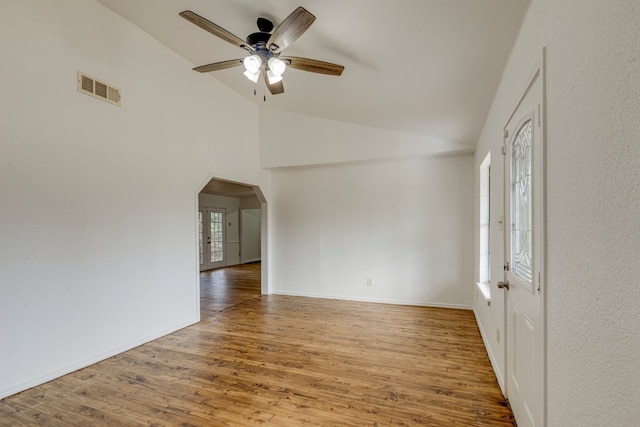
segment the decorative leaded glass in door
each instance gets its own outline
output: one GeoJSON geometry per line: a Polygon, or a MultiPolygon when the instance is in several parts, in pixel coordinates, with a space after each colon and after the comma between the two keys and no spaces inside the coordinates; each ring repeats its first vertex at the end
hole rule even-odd
{"type": "Polygon", "coordinates": [[[511,263],[512,272],[529,284],[532,280],[532,204],[531,177],[532,155],[531,143],[532,139],[532,120],[527,120],[519,129],[511,145],[511,252],[512,256],[511,263]]]}

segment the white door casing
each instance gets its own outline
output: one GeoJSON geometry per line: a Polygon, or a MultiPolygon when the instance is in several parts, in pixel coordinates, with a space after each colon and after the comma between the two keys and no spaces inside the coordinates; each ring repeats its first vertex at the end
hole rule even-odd
{"type": "Polygon", "coordinates": [[[498,284],[505,292],[506,368],[506,392],[519,427],[543,426],[545,422],[545,326],[543,289],[544,271],[544,119],[543,113],[544,101],[543,69],[541,60],[528,87],[505,127],[505,259],[504,281],[498,284]]]}

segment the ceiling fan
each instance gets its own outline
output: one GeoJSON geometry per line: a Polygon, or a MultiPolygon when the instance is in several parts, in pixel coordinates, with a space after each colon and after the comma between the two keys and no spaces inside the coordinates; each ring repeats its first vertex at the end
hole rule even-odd
{"type": "Polygon", "coordinates": [[[245,41],[214,23],[189,10],[184,11],[178,14],[185,19],[227,42],[246,50],[250,54],[244,58],[235,59],[213,63],[196,67],[192,70],[200,72],[210,72],[245,65],[244,75],[256,84],[261,73],[267,87],[273,95],[285,92],[281,77],[287,67],[299,70],[329,75],[340,76],[344,70],[343,66],[323,61],[313,59],[289,56],[281,56],[282,51],[288,47],[304,33],[315,20],[315,16],[302,7],[298,7],[283,21],[274,30],[274,25],[270,20],[261,17],[257,19],[258,32],[250,34],[245,41]]]}

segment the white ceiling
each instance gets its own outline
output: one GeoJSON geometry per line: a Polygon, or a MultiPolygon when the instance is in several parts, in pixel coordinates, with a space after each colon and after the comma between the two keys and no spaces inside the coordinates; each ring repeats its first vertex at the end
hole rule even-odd
{"type": "Polygon", "coordinates": [[[474,145],[478,138],[504,67],[530,0],[260,0],[98,0],[103,4],[144,30],[196,66],[246,56],[246,52],[218,38],[180,17],[179,12],[189,9],[242,38],[257,30],[255,20],[260,16],[270,18],[276,26],[298,6],[303,6],[318,18],[307,32],[285,51],[286,55],[312,58],[344,65],[346,69],[340,78],[290,69],[284,73],[285,94],[263,97],[266,90],[262,83],[257,86],[258,96],[253,96],[254,84],[244,77],[242,67],[209,73],[241,95],[265,108],[274,108],[417,135],[474,145]]]}

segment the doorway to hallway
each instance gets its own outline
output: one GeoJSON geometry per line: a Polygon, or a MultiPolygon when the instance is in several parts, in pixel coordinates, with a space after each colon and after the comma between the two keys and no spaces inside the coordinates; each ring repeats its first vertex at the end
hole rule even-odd
{"type": "MultiPolygon", "coordinates": [[[[243,298],[241,292],[234,288],[231,292],[224,280],[234,271],[227,268],[247,266],[247,271],[252,271],[251,286],[258,285],[257,296],[269,293],[268,277],[267,206],[266,197],[259,186],[244,184],[211,177],[201,185],[196,194],[197,209],[196,222],[196,235],[197,243],[196,250],[198,274],[197,295],[198,310],[202,319],[215,310],[216,306],[228,304],[235,298],[243,298]],[[220,286],[210,287],[213,282],[220,286]]],[[[249,286],[246,282],[240,281],[243,287],[249,286]]]]}
{"type": "Polygon", "coordinates": [[[198,194],[198,222],[199,272],[244,263],[262,261],[262,214],[263,202],[258,195],[259,189],[253,186],[225,181],[215,178],[210,180],[198,194]]]}

